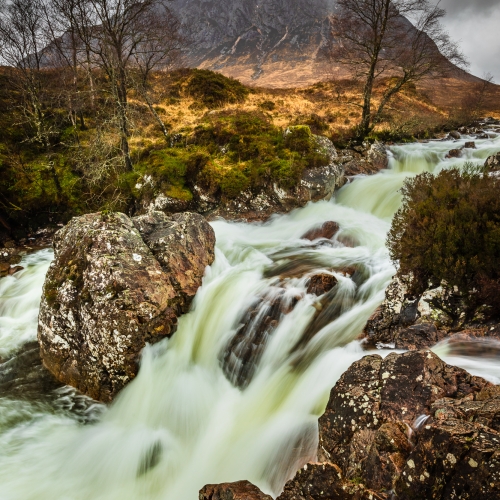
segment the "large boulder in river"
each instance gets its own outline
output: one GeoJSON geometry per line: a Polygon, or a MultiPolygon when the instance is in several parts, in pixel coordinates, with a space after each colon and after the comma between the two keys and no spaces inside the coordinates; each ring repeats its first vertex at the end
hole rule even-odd
{"type": "Polygon", "coordinates": [[[318,458],[321,464],[307,464],[286,486],[279,500],[360,499],[423,499],[473,498],[466,493],[471,490],[480,498],[498,498],[498,482],[500,447],[499,421],[500,415],[500,402],[498,389],[487,381],[445,363],[430,351],[415,351],[399,355],[394,353],[383,359],[377,355],[368,356],[353,364],[332,389],[325,412],[319,421],[319,439],[318,458]]]}
{"type": "Polygon", "coordinates": [[[175,331],[177,317],[188,310],[190,302],[201,283],[205,267],[213,262],[215,238],[213,231],[204,218],[196,214],[179,214],[170,218],[160,212],[132,220],[122,213],[104,214],[97,213],[75,218],[55,235],[54,242],[55,257],[47,274],[40,308],[38,336],[43,363],[59,381],[73,386],[93,398],[108,402],[137,374],[139,354],[146,343],[155,343],[175,331]]]}

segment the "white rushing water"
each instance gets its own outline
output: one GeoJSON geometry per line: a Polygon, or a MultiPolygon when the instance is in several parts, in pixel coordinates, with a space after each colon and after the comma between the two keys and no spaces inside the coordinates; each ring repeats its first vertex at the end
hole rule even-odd
{"type": "MultiPolygon", "coordinates": [[[[406,176],[462,164],[467,160],[481,163],[500,148],[500,139],[475,141],[479,149],[466,151],[466,159],[444,160],[445,154],[458,143],[436,142],[392,147],[391,169],[370,177],[359,178],[341,190],[334,201],[311,204],[288,215],[276,217],[266,224],[213,222],[217,238],[216,261],[207,271],[190,313],[181,318],[174,338],[145,349],[139,374],[95,424],[85,425],[71,416],[0,395],[0,500],[58,500],[195,499],[204,484],[248,479],[275,497],[297,468],[315,457],[318,419],[325,407],[331,387],[351,363],[366,354],[355,339],[381,300],[394,271],[384,244],[392,216],[401,202],[398,192],[406,176]],[[248,307],[261,297],[273,297],[280,293],[299,300],[291,312],[283,316],[274,332],[268,335],[266,347],[248,386],[243,391],[229,382],[221,368],[220,358],[248,307]],[[311,273],[322,271],[335,274],[339,282],[334,296],[335,314],[318,324],[308,341],[299,342],[320,307],[317,297],[305,293],[305,277],[282,279],[263,276],[287,261],[303,263],[311,273]],[[309,229],[326,221],[336,221],[341,227],[333,242],[322,244],[300,239],[309,229]],[[351,280],[339,271],[356,265],[358,270],[351,280]]],[[[36,310],[50,251],[44,251],[24,259],[32,264],[23,273],[0,281],[0,356],[10,353],[19,345],[36,337],[36,310]]],[[[444,359],[500,382],[498,363],[485,363],[469,356],[456,356],[445,343],[435,349],[444,359]]]]}

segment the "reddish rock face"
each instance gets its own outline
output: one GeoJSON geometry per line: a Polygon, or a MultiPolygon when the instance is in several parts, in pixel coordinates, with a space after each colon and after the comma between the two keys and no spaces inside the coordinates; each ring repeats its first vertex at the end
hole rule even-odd
{"type": "Polygon", "coordinates": [[[202,217],[196,214],[182,214],[173,220],[161,213],[152,214],[149,219],[142,218],[135,224],[124,214],[117,213],[109,215],[91,214],[75,218],[55,235],[54,242],[55,257],[46,276],[39,316],[38,338],[43,362],[59,381],[73,386],[93,398],[108,402],[137,374],[139,354],[146,343],[154,343],[174,332],[178,315],[186,311],[202,279],[204,268],[213,262],[215,237],[212,229],[202,217]]]}
{"type": "Polygon", "coordinates": [[[333,275],[325,273],[321,273],[323,274],[318,274],[311,277],[307,289],[307,293],[317,295],[315,296],[320,296],[330,291],[337,285],[338,281],[333,275]]]}
{"type": "Polygon", "coordinates": [[[247,481],[240,481],[232,483],[225,483],[214,485],[205,485],[200,491],[199,500],[273,500],[271,496],[264,494],[261,490],[251,483],[247,481]]]}
{"type": "Polygon", "coordinates": [[[322,238],[329,239],[333,238],[340,228],[336,222],[331,221],[327,221],[320,226],[313,228],[303,235],[301,239],[306,239],[312,241],[322,238]]]}
{"type": "Polygon", "coordinates": [[[279,500],[337,498],[342,499],[427,499],[474,498],[466,493],[471,490],[479,498],[498,498],[496,477],[499,473],[500,453],[500,390],[491,384],[460,369],[446,364],[430,351],[414,351],[399,355],[395,353],[383,360],[378,356],[368,356],[353,364],[332,389],[326,411],[319,421],[319,442],[318,457],[322,464],[309,464],[288,482],[279,500]]]}

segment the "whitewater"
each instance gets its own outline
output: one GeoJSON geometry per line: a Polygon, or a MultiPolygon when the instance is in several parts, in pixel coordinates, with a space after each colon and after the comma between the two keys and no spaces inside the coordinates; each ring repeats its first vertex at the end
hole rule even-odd
{"type": "MultiPolygon", "coordinates": [[[[108,408],[64,387],[39,396],[1,390],[3,380],[22,349],[36,338],[38,308],[44,277],[53,255],[49,248],[25,257],[21,264],[25,269],[16,275],[0,279],[0,500],[58,500],[195,499],[203,485],[247,479],[275,498],[298,468],[315,459],[318,435],[317,421],[326,406],[330,390],[344,371],[367,352],[358,338],[366,322],[384,298],[384,292],[395,272],[385,244],[392,217],[402,202],[399,191],[406,177],[456,166],[460,168],[467,162],[482,165],[487,157],[500,150],[500,138],[491,134],[489,139],[476,140],[477,149],[465,149],[463,159],[445,159],[447,151],[463,146],[470,138],[464,136],[461,141],[438,141],[391,146],[389,168],[373,176],[353,178],[332,200],[310,204],[287,215],[276,215],[266,223],[236,223],[219,220],[212,223],[217,239],[215,262],[207,271],[189,313],[180,318],[177,331],[172,338],[144,349],[138,376],[108,408]],[[260,314],[270,305],[261,299],[280,293],[296,304],[265,338],[265,347],[244,390],[231,383],[221,366],[221,358],[250,305],[261,302],[260,314]],[[336,312],[313,329],[314,335],[304,336],[322,306],[317,297],[307,293],[308,277],[320,273],[333,274],[338,281],[333,297],[336,312]],[[301,237],[309,230],[327,221],[336,221],[341,228],[332,240],[309,241],[301,237]],[[307,270],[301,275],[277,276],[280,265],[292,270],[299,264],[307,270]],[[344,270],[355,267],[356,272],[351,278],[344,270]]],[[[433,350],[446,361],[500,384],[499,359],[486,360],[454,352],[452,344],[442,343],[433,350]]],[[[384,356],[391,351],[380,349],[375,352],[384,356]]]]}

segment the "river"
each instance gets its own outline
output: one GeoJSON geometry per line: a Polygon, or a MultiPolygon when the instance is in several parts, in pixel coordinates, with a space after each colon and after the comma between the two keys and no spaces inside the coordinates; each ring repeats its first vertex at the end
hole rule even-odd
{"type": "MultiPolygon", "coordinates": [[[[330,389],[352,362],[367,354],[356,339],[369,317],[384,298],[384,292],[395,270],[384,245],[391,220],[401,201],[398,191],[406,177],[425,171],[434,172],[470,161],[481,165],[488,156],[500,150],[500,137],[476,141],[477,149],[467,149],[463,159],[444,159],[448,150],[464,145],[465,137],[460,141],[418,143],[391,147],[390,168],[370,177],[358,177],[338,192],[334,200],[310,204],[287,215],[276,216],[264,224],[248,224],[217,221],[212,224],[217,236],[216,258],[194,300],[191,312],[180,319],[178,330],[172,338],[144,350],[139,374],[108,409],[83,397],[70,388],[59,388],[38,396],[31,392],[1,391],[1,377],[8,374],[17,349],[36,338],[38,304],[45,273],[53,255],[48,249],[23,258],[24,271],[0,281],[0,359],[9,360],[0,365],[0,500],[108,500],[145,499],[194,500],[204,484],[248,479],[275,497],[289,477],[307,461],[314,460],[317,441],[317,420],[326,406],[330,389]],[[267,313],[275,297],[291,305],[265,333],[266,344],[242,390],[227,380],[238,376],[238,359],[232,359],[232,370],[221,369],[223,354],[248,309],[255,308],[254,322],[267,313]],[[319,272],[333,274],[339,282],[330,298],[335,307],[324,314],[317,297],[306,293],[307,276],[319,272]],[[336,221],[341,228],[332,241],[312,242],[301,238],[309,229],[326,221],[336,221]],[[352,278],[340,270],[357,268],[352,278]]],[[[499,362],[487,363],[471,356],[458,355],[446,343],[434,349],[444,360],[500,383],[499,362]]],[[[377,350],[383,356],[390,351],[377,350]]]]}

